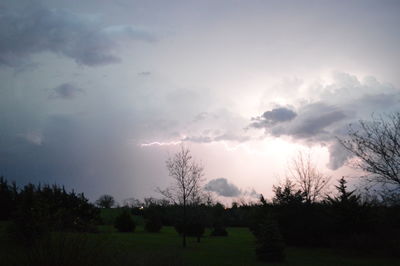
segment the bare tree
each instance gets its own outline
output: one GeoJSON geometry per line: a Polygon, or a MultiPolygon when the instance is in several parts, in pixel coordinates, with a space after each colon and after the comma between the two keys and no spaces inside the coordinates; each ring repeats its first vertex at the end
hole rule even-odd
{"type": "Polygon", "coordinates": [[[113,196],[105,194],[105,195],[100,196],[98,200],[96,200],[95,204],[100,207],[103,208],[110,208],[114,206],[115,205],[115,201],[113,196]]]}
{"type": "Polygon", "coordinates": [[[167,158],[166,164],[169,174],[173,180],[173,184],[165,190],[158,189],[159,192],[175,204],[182,206],[183,210],[183,248],[186,244],[187,210],[187,206],[190,204],[196,204],[200,202],[202,198],[202,185],[204,172],[204,168],[199,164],[193,160],[189,150],[183,146],[181,146],[181,150],[171,157],[167,158]]]}
{"type": "Polygon", "coordinates": [[[339,142],[351,153],[359,159],[355,161],[355,166],[371,175],[367,176],[367,180],[384,185],[389,184],[394,185],[400,190],[400,111],[392,114],[383,116],[376,116],[372,115],[372,120],[368,121],[360,120],[356,127],[349,125],[348,132],[348,137],[343,139],[339,138],[339,142]]]}
{"type": "Polygon", "coordinates": [[[322,197],[330,181],[330,177],[326,175],[319,171],[316,165],[312,163],[311,157],[310,153],[306,154],[299,152],[297,156],[293,158],[288,170],[288,174],[287,178],[293,180],[300,190],[302,191],[305,201],[309,203],[313,203],[322,197]]]}

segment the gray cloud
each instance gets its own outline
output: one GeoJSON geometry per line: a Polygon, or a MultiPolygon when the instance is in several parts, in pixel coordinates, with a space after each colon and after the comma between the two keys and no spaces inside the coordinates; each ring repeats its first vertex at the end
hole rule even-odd
{"type": "Polygon", "coordinates": [[[243,195],[248,196],[252,198],[259,198],[260,196],[260,194],[259,193],[254,190],[256,189],[250,189],[245,191],[241,194],[245,194],[243,195]]]}
{"type": "Polygon", "coordinates": [[[199,143],[209,143],[214,141],[214,138],[207,136],[187,136],[181,140],[184,141],[199,143]]]}
{"type": "Polygon", "coordinates": [[[298,118],[286,127],[280,126],[275,128],[271,131],[275,136],[284,135],[288,135],[293,136],[296,138],[301,138],[305,139],[310,138],[321,138],[328,133],[328,128],[337,122],[342,120],[346,118],[344,111],[332,106],[327,105],[323,103],[315,103],[304,106],[299,112],[298,118]]]}
{"type": "Polygon", "coordinates": [[[209,181],[204,187],[206,191],[215,192],[217,195],[225,197],[243,197],[258,198],[260,194],[256,192],[253,188],[249,188],[244,190],[240,189],[235,185],[231,183],[230,184],[226,178],[217,178],[209,181]]]}
{"type": "Polygon", "coordinates": [[[296,113],[290,113],[288,109],[284,108],[276,108],[266,112],[262,115],[253,119],[249,126],[255,128],[264,129],[266,134],[277,137],[286,136],[296,141],[300,141],[317,144],[327,145],[330,153],[330,159],[328,167],[332,169],[338,169],[350,158],[350,154],[342,148],[335,137],[344,137],[347,133],[347,126],[351,123],[356,123],[360,119],[366,119],[370,118],[371,113],[391,112],[399,110],[400,96],[400,91],[389,84],[381,83],[374,78],[369,76],[361,80],[355,76],[345,73],[334,73],[334,80],[331,84],[324,86],[315,86],[311,88],[315,99],[308,102],[300,101],[299,105],[296,109],[296,113]]]}
{"type": "Polygon", "coordinates": [[[330,156],[330,161],[329,159],[328,167],[331,169],[337,169],[344,165],[347,160],[353,156],[338,142],[340,141],[335,140],[328,148],[330,156]]]}
{"type": "Polygon", "coordinates": [[[118,62],[120,59],[115,55],[116,41],[116,37],[125,36],[130,39],[134,39],[148,41],[153,41],[154,37],[143,30],[138,30],[130,26],[120,26],[102,27],[99,21],[95,16],[83,15],[62,9],[50,9],[40,6],[32,5],[25,8],[18,9],[0,8],[0,65],[11,67],[18,67],[30,63],[27,59],[34,54],[44,52],[50,52],[74,59],[76,63],[89,66],[100,65],[118,62]]]}
{"type": "Polygon", "coordinates": [[[255,121],[251,125],[251,126],[256,128],[260,128],[267,127],[277,124],[277,123],[289,121],[295,118],[297,115],[295,112],[287,108],[283,107],[280,107],[264,112],[261,116],[254,118],[251,119],[255,121]]]}
{"type": "Polygon", "coordinates": [[[144,72],[139,72],[138,75],[141,76],[150,76],[152,73],[149,71],[142,71],[144,72]]]}
{"type": "Polygon", "coordinates": [[[263,115],[255,119],[257,121],[250,124],[250,127],[259,128],[264,128],[268,133],[278,137],[282,135],[286,135],[301,139],[319,139],[328,133],[328,128],[337,122],[346,118],[346,114],[341,110],[336,107],[328,105],[319,101],[318,103],[307,104],[299,109],[298,114],[286,108],[277,108],[270,111],[266,111],[263,115]]]}
{"type": "Polygon", "coordinates": [[[77,87],[70,83],[64,83],[52,89],[52,91],[49,97],[49,98],[54,99],[72,99],[76,97],[81,93],[83,93],[83,91],[82,89],[77,87]]]}
{"type": "Polygon", "coordinates": [[[214,192],[218,195],[226,197],[237,197],[241,195],[241,193],[240,189],[233,184],[229,183],[227,179],[225,178],[219,178],[211,180],[205,185],[205,190],[209,191],[214,192]]]}

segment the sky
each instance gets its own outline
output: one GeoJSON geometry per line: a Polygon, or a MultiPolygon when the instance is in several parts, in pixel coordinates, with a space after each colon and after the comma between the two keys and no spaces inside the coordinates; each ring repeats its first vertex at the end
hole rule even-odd
{"type": "Polygon", "coordinates": [[[338,143],[337,138],[345,137],[348,125],[363,119],[370,119],[372,115],[400,111],[400,1],[377,1],[294,1],[222,0],[218,1],[94,0],[69,1],[57,0],[1,0],[0,8],[0,174],[22,185],[28,182],[58,184],[83,192],[93,201],[103,194],[111,194],[120,202],[128,198],[161,197],[156,191],[157,187],[165,188],[172,182],[164,162],[183,145],[189,149],[194,159],[204,165],[205,186],[221,200],[255,198],[260,192],[268,198],[272,197],[272,186],[278,184],[287,171],[288,163],[299,151],[311,153],[313,161],[325,173],[334,179],[355,174],[347,163],[351,156],[338,143]]]}

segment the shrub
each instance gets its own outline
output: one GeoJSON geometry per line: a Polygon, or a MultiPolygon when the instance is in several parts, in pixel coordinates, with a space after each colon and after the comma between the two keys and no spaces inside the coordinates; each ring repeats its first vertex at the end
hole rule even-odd
{"type": "Polygon", "coordinates": [[[211,236],[227,236],[228,234],[228,233],[225,228],[221,222],[215,222],[213,228],[212,233],[211,231],[211,236]]]}
{"type": "Polygon", "coordinates": [[[221,227],[214,227],[213,231],[211,232],[211,236],[228,236],[228,233],[225,228],[221,227]]]}
{"type": "MultiPolygon", "coordinates": [[[[191,221],[187,224],[186,225],[186,236],[192,237],[196,237],[197,238],[197,242],[200,242],[200,239],[203,235],[205,230],[205,226],[204,224],[200,222],[191,221]]],[[[184,230],[184,226],[182,222],[175,224],[175,230],[181,235],[182,235],[184,230]]]]}
{"type": "Polygon", "coordinates": [[[120,232],[133,232],[135,229],[136,225],[129,212],[127,211],[129,210],[124,210],[120,215],[116,217],[114,224],[114,227],[120,232]]]}
{"type": "Polygon", "coordinates": [[[160,231],[162,227],[162,223],[160,218],[155,216],[154,216],[145,220],[145,229],[147,232],[151,232],[156,233],[160,231]]]}
{"type": "Polygon", "coordinates": [[[17,240],[25,244],[30,245],[47,233],[53,231],[67,231],[92,232],[98,219],[98,210],[85,198],[83,194],[78,194],[74,192],[66,192],[64,188],[56,185],[51,186],[47,185],[41,186],[36,186],[32,184],[28,184],[18,191],[16,190],[15,186],[11,188],[15,197],[15,209],[11,217],[12,223],[9,229],[12,236],[17,240]]]}
{"type": "Polygon", "coordinates": [[[259,229],[255,236],[256,238],[256,254],[259,260],[267,262],[276,262],[283,261],[285,257],[284,250],[284,243],[278,226],[273,220],[269,219],[265,219],[260,225],[258,229],[259,229]]]}

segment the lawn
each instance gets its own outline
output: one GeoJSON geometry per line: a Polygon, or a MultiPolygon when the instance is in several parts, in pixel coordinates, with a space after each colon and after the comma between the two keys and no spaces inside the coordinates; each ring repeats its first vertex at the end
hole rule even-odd
{"type": "MultiPolygon", "coordinates": [[[[198,244],[195,238],[188,238],[188,246],[184,250],[181,246],[181,239],[172,227],[164,227],[160,233],[148,233],[143,230],[143,227],[138,227],[134,234],[124,234],[115,232],[113,228],[108,226],[102,226],[101,231],[119,244],[123,244],[126,250],[130,250],[144,254],[151,254],[154,250],[158,254],[174,254],[182,259],[184,265],[266,265],[257,261],[254,252],[254,237],[247,228],[229,228],[229,237],[210,237],[208,231],[198,244]]],[[[330,249],[318,248],[305,248],[290,247],[286,248],[287,258],[286,263],[272,264],[267,265],[369,265],[400,265],[400,260],[380,257],[376,257],[361,255],[352,255],[330,249]]]]}
{"type": "MultiPolygon", "coordinates": [[[[91,234],[59,233],[50,241],[35,249],[30,249],[17,248],[4,241],[4,230],[0,227],[1,236],[0,265],[27,265],[31,266],[38,265],[166,265],[175,266],[186,265],[190,266],[203,265],[267,265],[257,261],[254,252],[254,238],[247,228],[228,228],[229,237],[210,237],[208,231],[198,244],[194,238],[188,238],[187,248],[183,249],[181,245],[181,239],[172,227],[163,227],[160,233],[148,233],[144,231],[143,226],[139,225],[134,233],[119,233],[110,225],[99,226],[100,232],[91,234]],[[68,258],[67,264],[62,262],[68,258]]],[[[389,258],[360,255],[352,255],[330,249],[286,247],[287,258],[285,263],[268,265],[386,265],[400,265],[400,260],[389,258]]]]}

